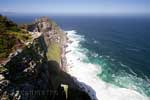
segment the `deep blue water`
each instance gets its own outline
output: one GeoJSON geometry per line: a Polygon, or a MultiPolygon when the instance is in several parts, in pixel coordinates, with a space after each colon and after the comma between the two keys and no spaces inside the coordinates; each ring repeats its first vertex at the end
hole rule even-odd
{"type": "MultiPolygon", "coordinates": [[[[85,41],[81,43],[83,47],[88,49],[90,51],[87,55],[92,63],[96,63],[102,66],[103,72],[97,75],[105,81],[119,86],[128,88],[131,87],[141,93],[144,93],[150,96],[150,17],[138,16],[122,17],[118,17],[112,16],[114,17],[89,17],[81,16],[83,17],[63,16],[51,16],[51,18],[57,22],[62,29],[67,30],[75,30],[80,34],[85,36],[86,41],[85,41]],[[94,56],[93,54],[98,54],[98,56],[94,56]]],[[[10,18],[18,23],[31,23],[35,18],[40,16],[10,16],[10,18]]]]}

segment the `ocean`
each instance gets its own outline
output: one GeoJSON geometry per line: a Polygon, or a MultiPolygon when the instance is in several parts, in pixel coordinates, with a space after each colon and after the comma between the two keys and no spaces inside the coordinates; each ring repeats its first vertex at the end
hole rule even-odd
{"type": "MultiPolygon", "coordinates": [[[[73,50],[67,55],[68,61],[72,67],[70,69],[69,73],[74,76],[80,81],[85,83],[90,86],[95,90],[98,100],[150,100],[150,41],[149,43],[150,37],[150,17],[138,16],[125,16],[127,17],[119,16],[77,16],[50,16],[62,29],[68,33],[68,37],[74,42],[69,46],[68,50],[73,50]]],[[[22,23],[31,23],[35,18],[40,16],[33,16],[9,16],[11,19],[19,24],[22,23]]]]}

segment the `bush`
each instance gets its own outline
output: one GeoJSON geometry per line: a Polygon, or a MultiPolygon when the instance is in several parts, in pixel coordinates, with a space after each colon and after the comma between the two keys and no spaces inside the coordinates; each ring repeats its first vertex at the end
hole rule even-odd
{"type": "Polygon", "coordinates": [[[15,45],[22,44],[21,41],[26,41],[32,37],[28,34],[24,34],[27,33],[29,33],[22,30],[13,22],[9,20],[5,17],[0,15],[0,58],[3,59],[1,58],[6,58],[13,49],[14,49],[15,45]]]}

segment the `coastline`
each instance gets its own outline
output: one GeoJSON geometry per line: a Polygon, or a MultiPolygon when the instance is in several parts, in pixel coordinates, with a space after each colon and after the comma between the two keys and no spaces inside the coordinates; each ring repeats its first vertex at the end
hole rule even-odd
{"type": "MultiPolygon", "coordinates": [[[[99,100],[96,96],[96,92],[89,86],[85,85],[87,84],[83,82],[78,79],[80,77],[76,77],[74,74],[75,70],[74,72],[72,69],[74,66],[72,65],[73,63],[71,59],[70,61],[70,57],[69,59],[68,54],[72,52],[72,49],[70,48],[71,44],[75,42],[75,41],[70,38],[69,38],[68,34],[69,36],[69,32],[68,31],[64,32],[67,33],[66,36],[67,40],[65,44],[65,57],[64,57],[66,61],[65,64],[66,65],[65,68],[66,68],[65,71],[72,76],[75,83],[78,84],[79,88],[83,91],[87,93],[91,98],[93,100],[99,100]]],[[[79,58],[78,60],[80,60],[79,58]]]]}
{"type": "Polygon", "coordinates": [[[102,72],[101,66],[93,64],[94,63],[85,63],[84,60],[87,59],[88,59],[85,54],[86,50],[79,50],[80,44],[78,44],[82,41],[84,41],[83,37],[81,37],[75,33],[77,32],[73,30],[71,31],[67,31],[67,38],[69,38],[69,41],[73,41],[70,43],[71,42],[67,42],[66,55],[65,54],[67,61],[67,73],[74,77],[74,81],[77,82],[77,83],[81,89],[87,93],[93,100],[103,100],[133,100],[134,97],[135,99],[136,100],[149,100],[149,97],[147,97],[143,95],[132,89],[124,88],[119,87],[112,84],[106,82],[100,79],[97,75],[97,74],[102,72]],[[85,83],[86,85],[83,84],[85,83]],[[88,85],[89,87],[86,86],[88,85]],[[110,98],[111,96],[111,99],[110,98]],[[126,98],[127,97],[129,98],[126,98]]]}
{"type": "MultiPolygon", "coordinates": [[[[80,43],[82,41],[87,41],[85,40],[84,40],[84,36],[76,34],[77,32],[74,30],[70,31],[66,31],[66,32],[62,30],[58,26],[53,29],[53,31],[49,30],[49,26],[45,26],[45,28],[47,27],[48,28],[48,32],[43,32],[43,35],[38,33],[33,35],[33,37],[38,38],[31,42],[32,46],[30,46],[24,51],[29,51],[31,52],[35,55],[41,55],[37,58],[31,59],[32,57],[36,57],[38,56],[33,56],[27,52],[22,55],[21,50],[17,51],[21,55],[14,55],[20,58],[18,61],[13,59],[12,60],[8,66],[12,67],[12,63],[15,68],[10,70],[10,71],[14,72],[15,69],[17,74],[12,77],[11,73],[10,76],[13,79],[19,80],[23,83],[24,81],[21,76],[25,77],[25,79],[34,80],[35,77],[39,77],[36,71],[35,73],[34,70],[35,68],[43,77],[40,79],[44,79],[41,83],[39,78],[39,82],[38,84],[36,79],[35,84],[33,84],[27,83],[34,87],[34,85],[36,86],[37,84],[41,86],[41,88],[45,88],[44,87],[42,83],[46,83],[47,86],[52,86],[47,82],[53,82],[52,87],[56,87],[57,89],[57,83],[62,84],[62,83],[66,84],[71,87],[70,88],[75,87],[75,89],[83,91],[89,96],[94,100],[110,100],[110,96],[112,100],[133,100],[132,97],[135,100],[149,100],[149,96],[147,99],[146,95],[141,94],[137,91],[132,88],[124,88],[105,82],[96,75],[102,72],[101,67],[100,65],[96,65],[95,63],[88,61],[88,56],[85,54],[91,52],[91,51],[81,46],[80,43]],[[56,66],[51,65],[44,55],[46,54],[46,49],[44,48],[49,48],[51,44],[51,43],[55,43],[56,42],[58,43],[59,55],[58,70],[56,66]],[[27,77],[22,75],[23,71],[25,71],[31,77],[27,77]],[[22,69],[18,69],[21,67],[16,65],[18,64],[16,63],[20,63],[22,69]],[[28,66],[24,66],[28,63],[30,65],[28,66]],[[34,74],[32,76],[31,73],[32,70],[34,74]],[[29,62],[25,63],[24,64],[24,60],[29,62]],[[69,77],[65,78],[67,74],[69,77]],[[41,69],[45,71],[41,72],[41,69]],[[50,35],[52,36],[51,38],[50,40],[50,35]],[[13,62],[17,62],[15,63],[13,64],[13,62]],[[58,76],[59,74],[59,78],[58,80],[58,76]],[[19,76],[19,78],[16,77],[19,76]],[[30,55],[29,57],[27,56],[30,55]],[[52,69],[54,68],[55,70],[52,69]]],[[[4,80],[5,78],[1,74],[0,76],[0,80],[4,80]]],[[[27,45],[31,44],[27,41],[27,45]]],[[[52,58],[57,56],[54,54],[52,58]]],[[[51,51],[57,51],[55,49],[51,51]]],[[[29,87],[25,85],[24,85],[24,87],[29,87]]],[[[18,86],[16,85],[16,87],[20,87],[18,86]]],[[[77,92],[73,92],[76,94],[77,92]]],[[[78,97],[80,94],[77,97],[79,98],[81,97],[78,97]]],[[[32,89],[31,86],[30,89],[32,89]]],[[[71,96],[73,96],[72,93],[71,96]]],[[[54,52],[50,53],[51,54],[54,52]]]]}
{"type": "Polygon", "coordinates": [[[33,24],[28,28],[31,28],[31,32],[35,32],[31,43],[27,42],[27,46],[21,51],[13,57],[10,60],[2,69],[0,65],[0,81],[1,91],[0,98],[3,99],[9,99],[11,98],[21,100],[19,99],[32,100],[44,100],[52,99],[55,100],[66,100],[67,96],[65,99],[64,91],[62,86],[66,84],[69,88],[68,89],[69,93],[68,95],[68,99],[73,100],[91,100],[91,99],[88,94],[80,89],[78,85],[74,80],[74,78],[69,75],[66,71],[66,59],[65,55],[66,43],[66,36],[65,34],[56,24],[45,17],[41,17],[43,18],[39,18],[37,22],[34,22],[37,24],[33,24]],[[48,90],[49,91],[57,91],[53,94],[49,94],[48,90]],[[23,95],[25,94],[21,91],[25,91],[29,95],[23,95]],[[41,31],[41,34],[36,33],[41,31]],[[30,91],[33,91],[31,95],[30,91]],[[37,95],[36,92],[40,92],[37,95]]]}

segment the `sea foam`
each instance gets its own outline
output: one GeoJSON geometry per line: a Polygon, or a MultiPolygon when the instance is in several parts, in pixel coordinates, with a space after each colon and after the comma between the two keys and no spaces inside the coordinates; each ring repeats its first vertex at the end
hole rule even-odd
{"type": "MultiPolygon", "coordinates": [[[[66,54],[67,60],[69,66],[68,67],[68,73],[74,77],[76,77],[77,80],[84,83],[92,88],[95,92],[93,95],[93,91],[88,90],[88,88],[84,91],[87,91],[91,97],[94,95],[96,95],[97,99],[100,100],[150,100],[150,98],[146,97],[147,96],[142,95],[136,91],[135,91],[131,89],[121,88],[119,87],[105,82],[98,77],[97,74],[101,73],[101,67],[102,66],[91,63],[89,63],[84,61],[84,60],[89,58],[86,56],[86,52],[90,52],[85,48],[83,48],[80,44],[81,41],[85,41],[84,36],[79,35],[75,34],[78,33],[74,30],[70,31],[65,31],[68,33],[68,37],[72,42],[73,43],[68,43],[68,49],[67,47],[68,52],[70,50],[72,51],[66,54]]],[[[94,100],[94,98],[92,99],[94,100]]]]}

